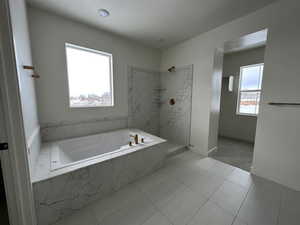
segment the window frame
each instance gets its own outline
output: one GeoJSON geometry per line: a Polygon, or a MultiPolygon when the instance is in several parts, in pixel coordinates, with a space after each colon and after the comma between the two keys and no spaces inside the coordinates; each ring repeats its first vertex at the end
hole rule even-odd
{"type": "MultiPolygon", "coordinates": [[[[262,88],[262,84],[260,89],[246,90],[241,90],[242,72],[244,68],[259,66],[264,66],[264,63],[259,63],[257,64],[252,64],[244,66],[241,66],[240,69],[239,79],[238,94],[237,100],[236,113],[237,115],[248,116],[257,117],[259,113],[260,112],[254,113],[241,113],[240,110],[240,103],[241,93],[244,92],[260,92],[260,96],[261,98],[262,88]]],[[[263,71],[262,73],[262,80],[263,78],[263,71]]]]}
{"type": "Polygon", "coordinates": [[[115,106],[114,93],[114,85],[113,66],[113,55],[110,53],[94,49],[67,42],[66,41],[64,46],[65,48],[65,56],[67,73],[67,77],[68,101],[68,108],[71,109],[85,109],[92,108],[90,109],[99,108],[106,108],[113,107],[115,106]],[[71,98],[70,91],[70,82],[68,68],[67,62],[68,64],[67,53],[67,47],[75,48],[76,49],[83,50],[89,52],[100,54],[109,57],[109,74],[110,74],[109,78],[111,94],[111,105],[87,106],[71,106],[70,96],[71,98]]]}

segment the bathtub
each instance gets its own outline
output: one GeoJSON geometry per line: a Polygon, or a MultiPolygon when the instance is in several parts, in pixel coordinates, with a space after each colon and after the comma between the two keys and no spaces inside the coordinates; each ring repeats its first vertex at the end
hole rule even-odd
{"type": "Polygon", "coordinates": [[[149,134],[140,130],[123,129],[121,130],[99,134],[76,138],[64,140],[52,143],[51,158],[50,163],[51,171],[62,169],[66,167],[82,164],[86,165],[90,163],[103,161],[124,155],[133,152],[140,150],[159,143],[165,142],[165,140],[149,134]],[[137,134],[138,136],[139,144],[135,144],[132,136],[137,134]],[[130,140],[132,142],[132,146],[129,145],[130,140]],[[141,140],[143,137],[143,143],[141,140]]]}
{"type": "Polygon", "coordinates": [[[104,198],[128,184],[131,183],[144,176],[152,173],[163,166],[167,155],[169,145],[165,140],[137,129],[123,129],[116,131],[70,139],[47,143],[44,143],[37,163],[36,172],[33,182],[33,188],[38,224],[51,225],[63,218],[84,207],[95,200],[104,198]],[[130,135],[139,135],[139,141],[144,137],[144,143],[134,144],[129,147],[130,135]]]}

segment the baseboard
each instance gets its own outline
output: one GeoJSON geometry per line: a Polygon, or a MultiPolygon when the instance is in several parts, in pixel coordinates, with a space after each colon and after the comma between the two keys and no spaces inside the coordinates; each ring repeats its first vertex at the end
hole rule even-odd
{"type": "Polygon", "coordinates": [[[172,157],[174,156],[184,152],[188,150],[188,149],[187,147],[182,145],[183,146],[177,146],[172,148],[168,150],[167,157],[170,158],[168,157],[172,157]]]}
{"type": "Polygon", "coordinates": [[[253,141],[242,139],[240,139],[235,137],[223,136],[221,135],[218,137],[222,138],[229,139],[237,141],[246,143],[253,144],[255,143],[255,140],[253,141]]]}
{"type": "Polygon", "coordinates": [[[216,146],[212,148],[208,151],[208,156],[210,156],[214,153],[218,151],[218,147],[216,146]]]}

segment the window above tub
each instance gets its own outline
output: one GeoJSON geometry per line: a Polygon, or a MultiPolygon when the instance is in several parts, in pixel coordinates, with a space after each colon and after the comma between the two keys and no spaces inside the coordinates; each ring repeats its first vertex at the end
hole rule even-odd
{"type": "Polygon", "coordinates": [[[72,108],[103,107],[110,107],[114,105],[113,96],[113,79],[112,54],[75,45],[67,43],[65,45],[67,62],[69,97],[69,106],[72,108]]]}

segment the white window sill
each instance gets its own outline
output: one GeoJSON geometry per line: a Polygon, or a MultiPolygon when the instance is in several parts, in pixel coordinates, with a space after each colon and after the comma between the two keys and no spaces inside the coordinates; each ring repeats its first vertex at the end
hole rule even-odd
{"type": "Polygon", "coordinates": [[[88,109],[103,108],[111,108],[115,106],[113,105],[109,105],[105,106],[69,106],[69,109],[88,109]]]}
{"type": "Polygon", "coordinates": [[[236,113],[236,115],[241,116],[245,116],[256,117],[259,115],[257,114],[252,114],[240,113],[236,113]]]}

